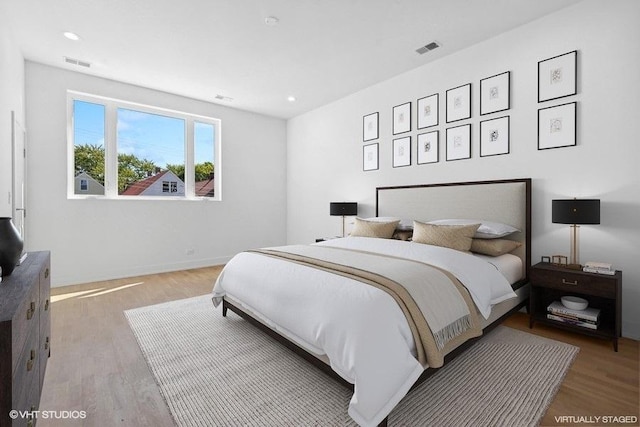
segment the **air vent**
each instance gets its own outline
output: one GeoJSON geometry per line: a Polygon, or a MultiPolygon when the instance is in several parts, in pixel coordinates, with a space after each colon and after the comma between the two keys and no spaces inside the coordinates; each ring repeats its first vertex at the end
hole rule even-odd
{"type": "Polygon", "coordinates": [[[233,101],[233,98],[225,96],[218,94],[216,94],[215,97],[215,99],[222,101],[230,102],[233,101]]]}
{"type": "Polygon", "coordinates": [[[438,42],[434,41],[416,50],[417,53],[422,54],[426,53],[439,47],[440,47],[440,44],[438,42]]]}
{"type": "Polygon", "coordinates": [[[68,57],[65,56],[64,58],[65,62],[70,64],[87,68],[88,68],[92,65],[88,62],[84,61],[68,57]]]}

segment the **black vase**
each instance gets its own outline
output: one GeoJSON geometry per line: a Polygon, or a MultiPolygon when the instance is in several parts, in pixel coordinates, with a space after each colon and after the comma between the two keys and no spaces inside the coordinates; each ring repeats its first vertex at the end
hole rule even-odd
{"type": "Polygon", "coordinates": [[[18,231],[13,224],[11,218],[3,217],[0,220],[0,260],[1,276],[7,276],[11,274],[16,266],[22,252],[23,246],[23,241],[18,231]]]}

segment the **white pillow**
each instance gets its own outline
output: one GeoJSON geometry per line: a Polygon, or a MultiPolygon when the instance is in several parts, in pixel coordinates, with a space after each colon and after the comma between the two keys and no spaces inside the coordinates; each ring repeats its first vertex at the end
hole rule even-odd
{"type": "Polygon", "coordinates": [[[474,238],[485,239],[496,239],[504,237],[513,233],[521,231],[521,230],[506,224],[484,220],[470,219],[443,219],[439,220],[429,221],[430,224],[443,225],[460,225],[481,224],[474,236],[474,238]]]}

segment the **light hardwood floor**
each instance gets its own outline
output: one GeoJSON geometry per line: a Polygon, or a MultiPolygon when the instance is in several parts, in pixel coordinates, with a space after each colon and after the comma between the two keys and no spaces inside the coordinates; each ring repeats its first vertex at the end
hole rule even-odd
{"type": "MultiPolygon", "coordinates": [[[[74,420],[38,419],[38,426],[173,426],[173,421],[123,314],[125,310],[209,293],[221,267],[206,268],[86,284],[52,289],[52,336],[51,353],[46,374],[40,409],[52,411],[86,411],[86,418],[74,420]]],[[[528,327],[528,317],[518,312],[504,322],[507,326],[579,346],[580,351],[541,425],[545,426],[566,425],[605,425],[590,423],[562,423],[555,419],[562,416],[588,417],[625,415],[639,417],[639,342],[622,338],[619,343],[619,352],[615,353],[610,342],[569,333],[537,324],[532,331],[528,327]]]]}

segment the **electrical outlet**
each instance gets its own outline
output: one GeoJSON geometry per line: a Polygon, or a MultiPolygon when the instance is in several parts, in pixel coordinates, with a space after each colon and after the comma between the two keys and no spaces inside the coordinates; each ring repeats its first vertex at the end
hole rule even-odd
{"type": "Polygon", "coordinates": [[[196,251],[192,248],[190,248],[186,250],[186,255],[193,255],[195,252],[196,251]]]}

